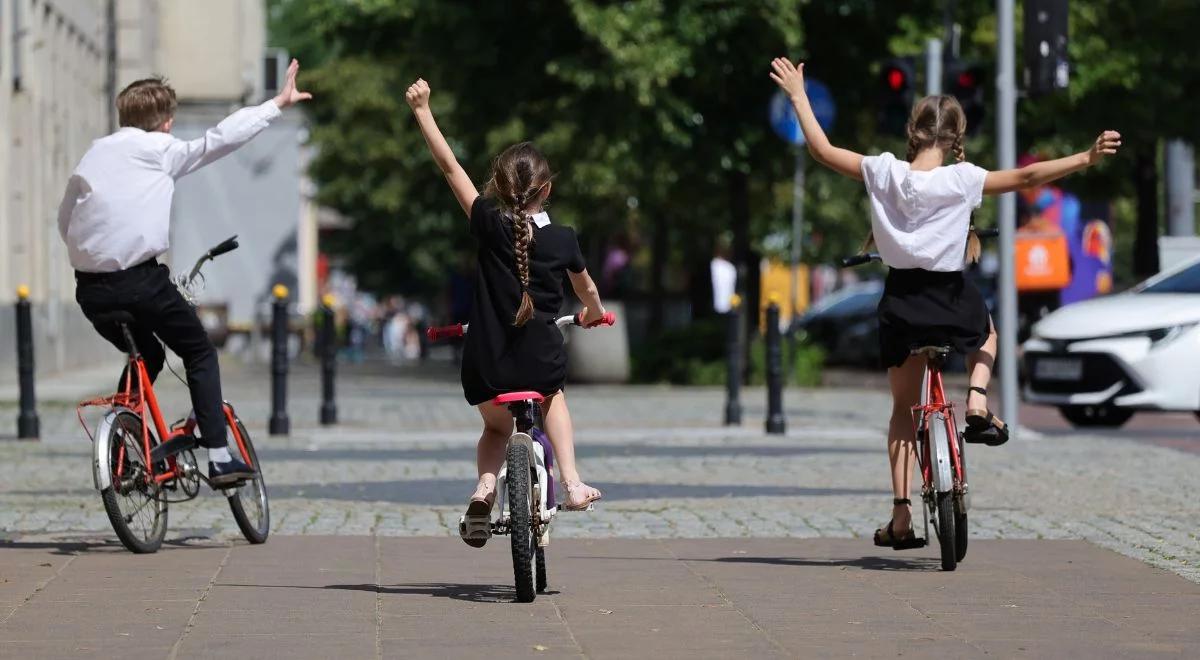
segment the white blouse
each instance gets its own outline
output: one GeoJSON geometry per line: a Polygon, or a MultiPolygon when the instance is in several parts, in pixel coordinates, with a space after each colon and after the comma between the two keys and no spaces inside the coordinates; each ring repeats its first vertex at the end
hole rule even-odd
{"type": "Polygon", "coordinates": [[[966,263],[966,249],[971,212],[982,204],[984,181],[988,172],[983,168],[964,162],[927,171],[913,171],[907,161],[898,160],[891,152],[863,158],[861,169],[870,201],[874,239],[883,263],[893,268],[950,272],[963,270],[966,263]]]}

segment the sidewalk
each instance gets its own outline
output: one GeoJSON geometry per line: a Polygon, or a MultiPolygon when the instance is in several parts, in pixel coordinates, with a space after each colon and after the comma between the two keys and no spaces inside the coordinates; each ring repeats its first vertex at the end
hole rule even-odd
{"type": "Polygon", "coordinates": [[[512,569],[506,539],[499,537],[482,550],[472,550],[454,538],[275,537],[263,546],[187,543],[137,558],[112,545],[16,543],[0,548],[0,646],[7,657],[244,658],[692,658],[883,657],[962,658],[1009,657],[1054,658],[1182,657],[1198,648],[1200,586],[1080,541],[974,541],[965,563],[953,574],[940,573],[933,558],[885,550],[864,554],[862,542],[829,540],[556,540],[547,550],[550,591],[531,604],[512,603],[512,569]]]}

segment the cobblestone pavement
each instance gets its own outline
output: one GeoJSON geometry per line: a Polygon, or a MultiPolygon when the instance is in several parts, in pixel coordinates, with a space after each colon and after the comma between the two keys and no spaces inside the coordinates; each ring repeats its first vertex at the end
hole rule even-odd
{"type": "MultiPolygon", "coordinates": [[[[890,404],[884,393],[860,389],[789,390],[785,396],[789,430],[784,437],[761,433],[763,391],[745,391],[745,426],[730,430],[719,426],[724,394],[717,389],[578,386],[568,388],[583,476],[603,490],[606,498],[593,513],[561,515],[554,529],[558,537],[686,538],[691,537],[826,537],[863,539],[863,553],[876,552],[868,538],[891,508],[882,432],[890,404]]],[[[454,374],[444,367],[399,370],[378,364],[349,368],[338,383],[341,425],[324,430],[317,425],[317,380],[312,367],[295,367],[290,381],[293,434],[285,439],[265,436],[269,388],[266,367],[223,362],[227,393],[255,436],[270,488],[273,534],[452,536],[460,508],[473,486],[477,414],[463,402],[454,374]]],[[[1200,583],[1200,546],[1195,525],[1200,507],[1200,455],[1107,435],[1025,433],[1001,449],[970,447],[973,538],[1084,539],[1200,583]]],[[[0,441],[0,533],[9,539],[114,539],[91,479],[88,444],[69,402],[111,379],[107,373],[94,373],[42,385],[42,443],[0,441]]],[[[197,501],[171,506],[169,539],[234,538],[239,534],[223,499],[208,492],[197,501]]],[[[160,397],[168,411],[186,411],[186,390],[168,376],[160,381],[160,397]]],[[[10,403],[0,407],[6,426],[16,414],[10,403]]]]}

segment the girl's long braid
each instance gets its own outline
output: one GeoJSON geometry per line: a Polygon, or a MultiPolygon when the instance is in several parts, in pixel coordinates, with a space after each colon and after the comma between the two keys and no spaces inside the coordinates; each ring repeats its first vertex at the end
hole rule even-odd
{"type": "Polygon", "coordinates": [[[529,250],[533,240],[532,217],[524,210],[526,194],[522,193],[516,196],[513,207],[514,213],[510,215],[514,238],[514,252],[516,259],[516,269],[521,288],[521,300],[513,324],[518,327],[522,326],[529,321],[533,314],[533,305],[529,290],[530,279],[529,256],[529,250]]]}

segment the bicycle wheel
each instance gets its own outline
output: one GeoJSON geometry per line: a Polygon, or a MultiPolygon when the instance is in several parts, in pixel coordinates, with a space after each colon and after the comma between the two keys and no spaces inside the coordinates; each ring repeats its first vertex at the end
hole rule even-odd
{"type": "Polygon", "coordinates": [[[536,591],[539,593],[544,593],[547,587],[547,579],[544,548],[538,547],[536,550],[536,591]]]}
{"type": "Polygon", "coordinates": [[[936,493],[937,532],[940,548],[942,570],[951,571],[955,570],[957,563],[955,523],[955,513],[953,493],[949,492],[936,493]]]}
{"type": "MultiPolygon", "coordinates": [[[[962,562],[967,552],[968,538],[968,525],[965,494],[954,497],[954,504],[955,518],[954,522],[956,557],[957,562],[962,562]]],[[[966,485],[967,466],[963,442],[960,434],[958,443],[960,463],[962,471],[962,485],[966,485]]]]}
{"type": "MultiPolygon", "coordinates": [[[[242,439],[246,450],[242,460],[256,468],[257,473],[254,479],[247,481],[233,491],[228,499],[234,518],[245,538],[252,544],[263,544],[269,535],[270,521],[268,496],[262,468],[249,435],[241,421],[235,416],[236,428],[242,439]]],[[[231,447],[231,452],[240,453],[235,441],[231,447]]]]}
{"type": "Polygon", "coordinates": [[[509,529],[515,578],[516,598],[517,602],[532,602],[536,596],[535,585],[537,539],[534,533],[532,522],[532,491],[530,481],[530,463],[529,446],[521,442],[509,442],[507,453],[507,495],[510,512],[509,529]]]}
{"type": "MultiPolygon", "coordinates": [[[[100,493],[103,505],[115,532],[124,546],[132,552],[140,554],[157,552],[167,531],[168,505],[157,484],[153,484],[149,476],[142,443],[142,421],[135,413],[123,411],[116,414],[107,437],[109,470],[114,482],[100,493]]],[[[151,447],[158,445],[158,439],[151,434],[151,447]]]]}

